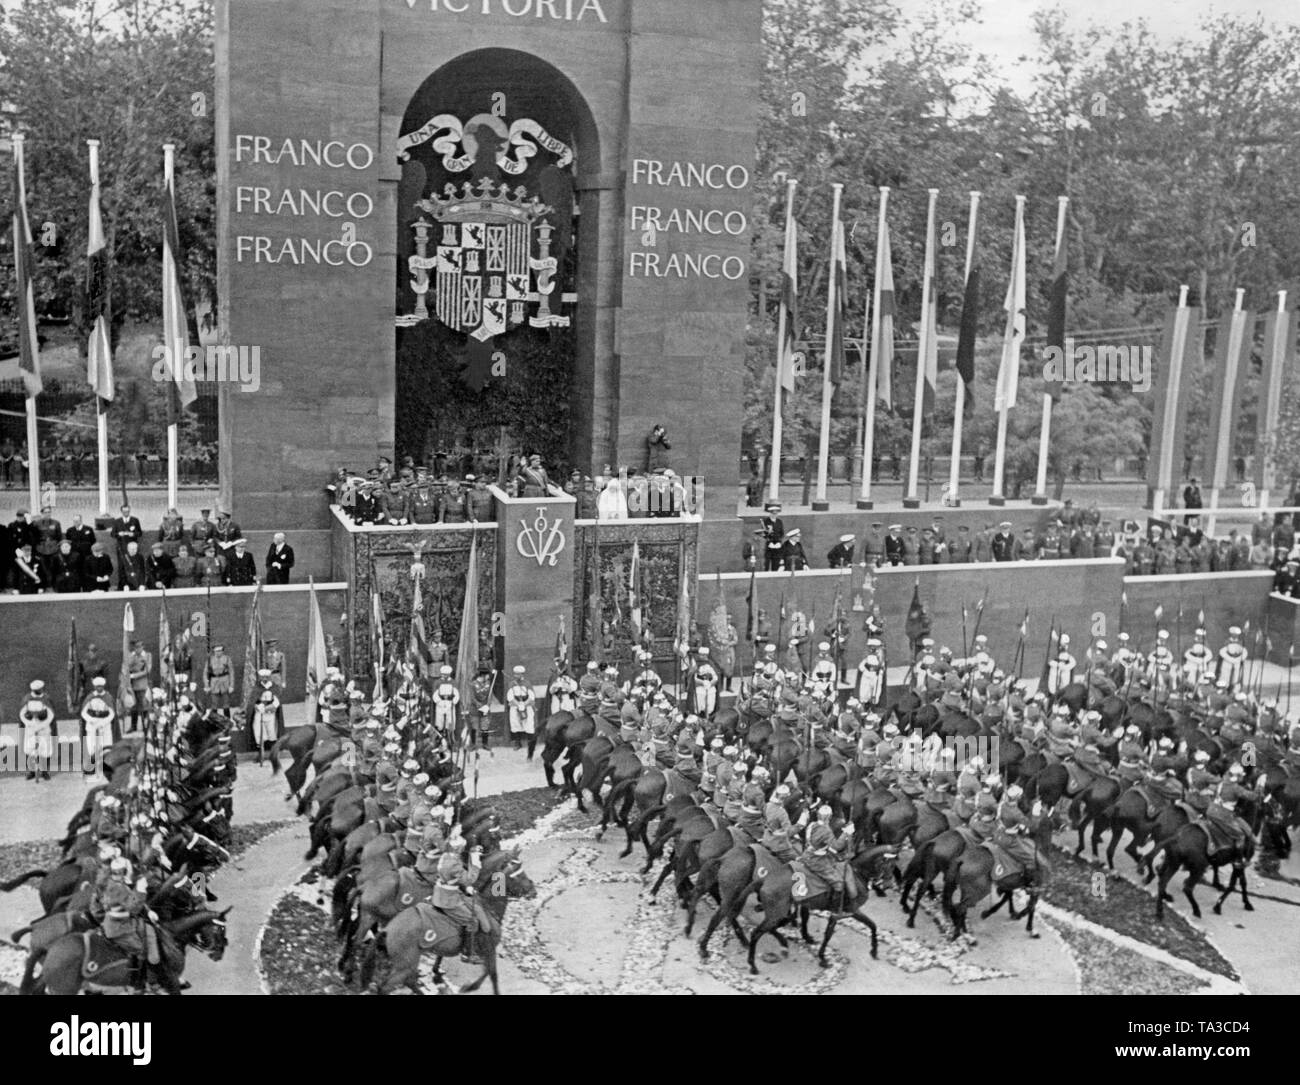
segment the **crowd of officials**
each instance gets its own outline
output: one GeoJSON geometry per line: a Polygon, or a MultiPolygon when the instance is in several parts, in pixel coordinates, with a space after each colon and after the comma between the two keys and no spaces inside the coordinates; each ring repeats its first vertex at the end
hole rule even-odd
{"type": "MultiPolygon", "coordinates": [[[[176,509],[170,509],[150,538],[128,504],[122,506],[107,532],[98,532],[75,514],[66,528],[47,505],[35,519],[21,508],[5,531],[3,586],[9,593],[28,594],[234,586],[250,586],[260,581],[257,563],[231,514],[223,510],[213,521],[210,508],[201,510],[199,519],[187,524],[176,509]]],[[[275,535],[262,565],[265,584],[288,584],[295,557],[282,532],[275,535]]]]}

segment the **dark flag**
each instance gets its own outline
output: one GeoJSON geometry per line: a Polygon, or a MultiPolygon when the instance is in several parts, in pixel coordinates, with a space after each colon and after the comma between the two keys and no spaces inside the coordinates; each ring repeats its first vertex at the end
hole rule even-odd
{"type": "Polygon", "coordinates": [[[179,246],[179,236],[174,196],[174,184],[170,178],[164,183],[162,208],[163,228],[163,291],[164,363],[167,369],[169,385],[167,425],[178,424],[181,410],[189,407],[198,399],[193,375],[186,376],[186,360],[190,341],[188,316],[184,301],[181,279],[182,259],[179,246]]]}
{"type": "Polygon", "coordinates": [[[980,278],[979,253],[977,247],[973,251],[970,273],[966,281],[959,330],[956,359],[956,368],[965,386],[966,404],[967,410],[974,402],[975,356],[977,331],[980,278]]]}
{"type": "Polygon", "coordinates": [[[85,293],[85,318],[91,326],[88,344],[88,381],[97,398],[98,411],[103,412],[107,410],[114,395],[114,380],[107,315],[108,275],[108,256],[101,217],[97,150],[99,141],[91,140],[91,189],[88,218],[87,267],[85,293]]]}
{"type": "Polygon", "coordinates": [[[919,579],[914,585],[914,591],[905,622],[905,633],[910,643],[913,655],[915,655],[919,641],[929,633],[931,628],[930,619],[923,605],[919,595],[919,579]]]}
{"type": "Polygon", "coordinates": [[[82,678],[79,657],[76,621],[74,616],[71,620],[67,661],[66,682],[65,690],[68,714],[73,716],[77,715],[83,691],[82,686],[82,678]]]}

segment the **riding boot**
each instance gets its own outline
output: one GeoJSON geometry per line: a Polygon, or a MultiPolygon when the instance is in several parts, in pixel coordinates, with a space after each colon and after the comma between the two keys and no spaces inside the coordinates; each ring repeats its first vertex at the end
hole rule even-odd
{"type": "Polygon", "coordinates": [[[481,958],[474,954],[474,933],[468,928],[462,928],[460,952],[460,958],[463,962],[471,964],[482,964],[481,958]]]}

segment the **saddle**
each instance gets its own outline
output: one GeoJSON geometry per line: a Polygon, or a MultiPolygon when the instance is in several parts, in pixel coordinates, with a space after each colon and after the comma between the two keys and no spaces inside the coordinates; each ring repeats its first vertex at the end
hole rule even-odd
{"type": "Polygon", "coordinates": [[[86,931],[82,935],[84,949],[82,965],[82,978],[88,982],[106,986],[119,986],[131,983],[133,978],[132,958],[109,939],[96,931],[86,931]]]}
{"type": "Polygon", "coordinates": [[[1205,816],[1205,810],[1198,809],[1187,800],[1176,800],[1174,804],[1176,807],[1182,809],[1188,816],[1190,822],[1194,823],[1205,816]]]}
{"type": "Polygon", "coordinates": [[[792,872],[792,897],[798,903],[811,897],[833,893],[838,887],[832,885],[826,878],[809,868],[800,860],[796,859],[790,864],[792,872]]]}
{"type": "Polygon", "coordinates": [[[433,882],[425,879],[412,867],[402,867],[397,870],[398,877],[397,900],[399,906],[403,908],[408,907],[418,902],[428,901],[434,890],[433,882]]]}
{"type": "Polygon", "coordinates": [[[1213,820],[1203,815],[1198,815],[1193,824],[1201,829],[1206,833],[1208,845],[1207,855],[1212,857],[1222,852],[1233,850],[1237,845],[1237,840],[1226,830],[1213,820]]]}
{"type": "Polygon", "coordinates": [[[734,847],[749,847],[754,844],[753,840],[748,833],[735,824],[727,825],[728,832],[730,833],[734,847]]]}
{"type": "Polygon", "coordinates": [[[1083,768],[1071,759],[1062,762],[1066,768],[1068,776],[1067,795],[1074,796],[1087,789],[1098,776],[1088,770],[1083,768]]]}
{"type": "MultiPolygon", "coordinates": [[[[421,944],[427,950],[443,940],[459,945],[461,927],[454,919],[427,901],[423,901],[413,905],[424,928],[421,944]]],[[[486,934],[494,941],[499,938],[501,929],[500,924],[475,897],[472,905],[478,928],[475,937],[480,937],[486,934]]]]}
{"type": "Polygon", "coordinates": [[[786,865],[776,858],[768,849],[757,843],[751,843],[749,846],[754,854],[755,862],[755,877],[766,877],[769,873],[786,865]]]}
{"type": "Polygon", "coordinates": [[[665,781],[664,802],[670,802],[679,797],[688,797],[694,794],[696,790],[695,785],[683,775],[674,769],[669,768],[664,771],[665,781]]]}
{"type": "Polygon", "coordinates": [[[982,846],[991,853],[994,861],[992,875],[995,882],[1016,876],[1024,869],[1023,864],[998,844],[991,840],[982,842],[982,846]]]}
{"type": "Polygon", "coordinates": [[[1146,802],[1147,818],[1154,818],[1166,802],[1165,798],[1152,790],[1147,783],[1142,782],[1134,785],[1133,789],[1139,793],[1146,802]]]}

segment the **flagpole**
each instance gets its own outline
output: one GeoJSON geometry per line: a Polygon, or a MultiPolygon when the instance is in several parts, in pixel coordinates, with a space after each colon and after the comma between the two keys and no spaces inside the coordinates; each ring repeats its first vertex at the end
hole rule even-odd
{"type": "MultiPolygon", "coordinates": [[[[1036,488],[1032,503],[1036,505],[1046,504],[1048,500],[1046,491],[1051,418],[1053,399],[1050,391],[1045,391],[1043,396],[1039,454],[1036,488]]],[[[1058,214],[1056,234],[1056,252],[1060,253],[1063,244],[1069,198],[1061,195],[1058,199],[1058,214]]]]}
{"type": "MultiPolygon", "coordinates": [[[[1259,433],[1272,433],[1276,428],[1280,404],[1281,388],[1281,376],[1285,372],[1287,343],[1290,337],[1286,311],[1287,290],[1278,290],[1277,295],[1277,307],[1272,341],[1266,345],[1266,350],[1271,347],[1272,357],[1264,357],[1264,371],[1271,379],[1268,385],[1261,387],[1260,398],[1263,408],[1259,433]],[[1280,351],[1281,363],[1273,363],[1280,351]]],[[[1274,488],[1274,469],[1269,458],[1266,454],[1259,475],[1260,485],[1258,499],[1260,507],[1267,507],[1270,503],[1270,491],[1274,488]]]]}
{"type": "Polygon", "coordinates": [[[857,509],[871,509],[873,505],[871,498],[871,479],[874,457],[874,427],[879,385],[879,370],[881,354],[881,304],[883,268],[883,239],[886,228],[886,213],[890,187],[881,185],[877,233],[877,246],[873,287],[871,298],[871,325],[870,352],[863,441],[863,465],[860,495],[857,505],[857,509]]]}
{"type": "MultiPolygon", "coordinates": [[[[1005,504],[1004,483],[1008,411],[1010,407],[1009,397],[1005,394],[1004,380],[1007,376],[1005,370],[1008,365],[1016,365],[1018,377],[1009,382],[1014,389],[1018,379],[1019,355],[1019,343],[1016,344],[1016,357],[1010,360],[1007,355],[1007,344],[1004,337],[1003,354],[998,378],[999,386],[997,397],[1000,402],[994,464],[993,490],[989,500],[991,505],[1000,506],[1005,504]]],[[[1008,293],[1012,305],[1017,301],[1015,291],[1018,262],[1024,259],[1024,253],[1013,253],[1012,277],[1008,293]]],[[[1016,195],[1016,223],[1022,222],[1026,197],[1022,195],[1016,195]]],[[[1014,340],[1016,313],[1012,311],[1009,315],[1014,340]]],[[[1019,230],[1014,237],[1016,242],[1020,241],[1019,230]]]]}
{"type": "MultiPolygon", "coordinates": [[[[178,507],[178,423],[172,420],[167,427],[168,473],[168,507],[173,508],[178,507]]],[[[164,156],[164,184],[167,190],[174,193],[174,144],[166,142],[163,146],[164,156]]],[[[185,359],[173,357],[173,365],[177,370],[185,364],[185,359]]],[[[164,344],[165,351],[173,351],[176,344],[164,344]]],[[[164,260],[164,277],[167,272],[165,255],[164,260]]],[[[177,314],[178,319],[183,320],[183,314],[177,314]]],[[[175,260],[175,254],[171,253],[171,259],[175,260]]],[[[179,276],[179,267],[175,272],[179,276]]],[[[169,393],[175,391],[169,388],[169,393]]]]}
{"type": "MultiPolygon", "coordinates": [[[[97,433],[97,452],[99,507],[100,516],[108,516],[109,461],[107,415],[103,403],[96,395],[97,433]]],[[[96,139],[87,139],[89,157],[89,172],[92,191],[98,194],[99,180],[99,152],[100,141],[96,139]]]]}
{"type": "MultiPolygon", "coordinates": [[[[950,468],[949,491],[950,504],[955,507],[960,506],[959,492],[960,464],[966,390],[964,377],[958,371],[957,376],[954,410],[953,439],[950,468]]],[[[974,257],[979,205],[981,192],[972,190],[970,194],[970,207],[968,225],[968,238],[963,285],[969,283],[974,257]]]]}
{"type": "MultiPolygon", "coordinates": [[[[772,442],[769,469],[769,500],[779,502],[780,470],[783,435],[783,378],[785,366],[793,362],[785,356],[787,323],[790,318],[782,292],[782,303],[778,306],[777,354],[774,395],[772,442]]],[[[789,225],[793,214],[794,194],[797,180],[791,178],[787,180],[786,205],[786,226],[788,237],[789,225]]]]}
{"type": "Polygon", "coordinates": [[[926,376],[926,359],[931,348],[930,307],[929,302],[934,272],[930,242],[933,235],[938,192],[937,188],[929,188],[926,236],[926,261],[923,277],[921,321],[918,339],[917,362],[913,425],[907,493],[904,502],[904,507],[919,508],[918,489],[922,430],[924,415],[924,396],[926,376]]]}
{"type": "Polygon", "coordinates": [[[1226,488],[1227,466],[1232,452],[1227,442],[1232,430],[1231,410],[1234,405],[1233,386],[1239,377],[1237,361],[1240,351],[1240,336],[1234,337],[1243,307],[1245,289],[1237,288],[1232,313],[1220,322],[1219,335],[1227,337],[1226,348],[1223,353],[1226,372],[1231,375],[1224,380],[1224,393],[1223,402],[1210,408],[1218,411],[1218,421],[1213,431],[1218,440],[1218,447],[1209,450],[1211,491],[1210,514],[1205,530],[1212,538],[1217,526],[1217,512],[1222,488],[1226,488]]]}
{"type": "Polygon", "coordinates": [[[812,504],[813,511],[824,511],[829,509],[827,493],[830,427],[833,390],[831,372],[835,346],[834,325],[837,309],[837,271],[838,247],[840,224],[840,205],[843,185],[835,182],[832,186],[833,198],[830,265],[829,263],[826,327],[826,335],[823,365],[823,385],[816,496],[812,504]]]}
{"type": "MultiPolygon", "coordinates": [[[[34,515],[41,507],[40,464],[38,446],[38,429],[36,397],[28,393],[25,397],[26,434],[29,468],[29,506],[34,515]]],[[[24,162],[24,152],[25,134],[15,132],[12,136],[13,153],[19,182],[19,198],[22,202],[22,220],[26,225],[26,192],[24,162]]],[[[29,244],[29,239],[15,236],[14,247],[29,244]]],[[[37,337],[34,323],[31,330],[33,352],[37,349],[37,337]]],[[[17,304],[25,309],[27,305],[27,297],[18,297],[17,304]]]]}

